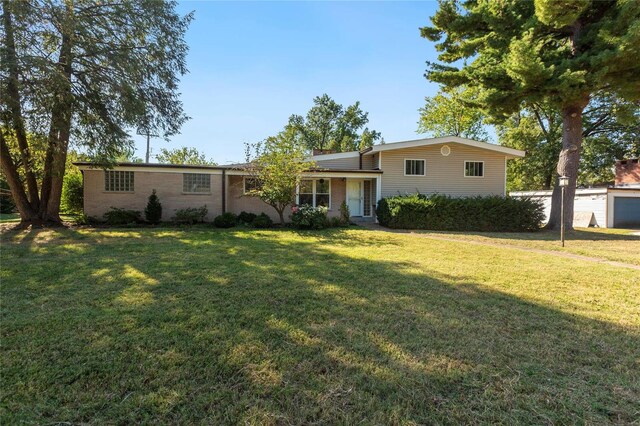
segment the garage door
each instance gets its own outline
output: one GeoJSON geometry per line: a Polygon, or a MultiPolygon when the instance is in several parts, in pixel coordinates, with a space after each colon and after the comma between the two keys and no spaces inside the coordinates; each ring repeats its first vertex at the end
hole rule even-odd
{"type": "Polygon", "coordinates": [[[640,197],[614,197],[614,227],[619,228],[640,228],[640,197]]]}

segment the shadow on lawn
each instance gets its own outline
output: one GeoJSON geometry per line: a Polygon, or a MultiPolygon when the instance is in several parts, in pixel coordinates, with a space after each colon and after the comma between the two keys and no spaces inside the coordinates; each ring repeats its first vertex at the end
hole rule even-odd
{"type": "MultiPolygon", "coordinates": [[[[515,423],[633,422],[637,412],[638,381],[635,360],[640,350],[639,335],[609,323],[568,314],[485,288],[471,277],[451,276],[417,268],[409,262],[375,261],[342,255],[330,247],[381,243],[367,234],[346,236],[338,231],[320,234],[321,242],[287,240],[277,233],[255,231],[181,232],[159,230],[138,238],[61,231],[50,245],[41,245],[30,257],[32,272],[20,283],[14,270],[3,286],[4,311],[3,334],[4,343],[2,417],[6,420],[91,422],[232,423],[452,423],[502,422],[515,423]],[[69,253],[68,240],[79,247],[69,253]]],[[[24,244],[42,241],[35,230],[24,244]]]]}

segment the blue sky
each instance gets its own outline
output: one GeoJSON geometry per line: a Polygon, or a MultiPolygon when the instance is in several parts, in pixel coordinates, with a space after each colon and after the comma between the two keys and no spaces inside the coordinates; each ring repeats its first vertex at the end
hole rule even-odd
{"type": "MultiPolygon", "coordinates": [[[[311,106],[313,97],[326,93],[344,106],[360,100],[363,111],[369,111],[369,127],[381,132],[387,142],[417,138],[418,109],[422,106],[425,96],[432,96],[439,87],[424,78],[425,61],[435,59],[436,53],[433,44],[419,36],[419,27],[427,25],[438,5],[434,2],[304,2],[185,2],[179,4],[179,13],[195,12],[195,19],[188,30],[187,39],[190,49],[187,59],[189,74],[182,79],[181,90],[186,113],[192,118],[169,143],[159,139],[152,140],[152,153],[163,147],[193,146],[220,164],[244,160],[244,143],[259,141],[280,131],[291,114],[305,114],[311,106]]],[[[137,156],[144,158],[145,141],[136,136],[137,156]]]]}

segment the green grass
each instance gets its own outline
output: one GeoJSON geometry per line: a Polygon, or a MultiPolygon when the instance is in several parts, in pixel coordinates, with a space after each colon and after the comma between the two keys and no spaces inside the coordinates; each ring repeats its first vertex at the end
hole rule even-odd
{"type": "Polygon", "coordinates": [[[20,218],[19,214],[17,213],[0,213],[0,223],[2,223],[19,222],[20,218]]]}
{"type": "Polygon", "coordinates": [[[632,231],[620,229],[580,228],[566,233],[564,249],[561,245],[559,231],[544,231],[532,233],[445,233],[417,231],[426,234],[479,242],[555,251],[575,254],[640,265],[640,234],[636,234],[632,231]]]}
{"type": "Polygon", "coordinates": [[[233,229],[226,231],[199,229],[52,230],[5,233],[2,237],[2,355],[0,359],[0,424],[53,424],[57,422],[104,424],[164,423],[334,424],[535,423],[631,423],[640,419],[640,308],[639,272],[629,269],[503,247],[482,246],[359,229],[307,232],[233,229]]]}

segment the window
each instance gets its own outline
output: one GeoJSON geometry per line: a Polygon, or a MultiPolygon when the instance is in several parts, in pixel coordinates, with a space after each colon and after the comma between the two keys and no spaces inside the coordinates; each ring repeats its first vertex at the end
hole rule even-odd
{"type": "Polygon", "coordinates": [[[260,185],[258,180],[259,179],[250,177],[246,177],[245,176],[243,186],[244,184],[244,194],[247,195],[253,195],[252,192],[253,191],[260,189],[260,185]]]}
{"type": "Polygon", "coordinates": [[[130,171],[122,171],[107,170],[105,173],[105,191],[112,192],[134,192],[134,172],[130,171]]]}
{"type": "Polygon", "coordinates": [[[316,207],[324,206],[325,207],[330,208],[331,194],[331,190],[330,179],[306,179],[300,181],[298,193],[298,204],[300,205],[307,204],[316,207]]]}
{"type": "Polygon", "coordinates": [[[464,166],[464,177],[484,177],[484,161],[465,161],[464,166]]]}
{"type": "Polygon", "coordinates": [[[183,192],[188,193],[210,193],[211,188],[210,183],[210,174],[202,174],[184,173],[183,176],[183,192]]]}
{"type": "Polygon", "coordinates": [[[426,168],[425,160],[421,159],[405,159],[405,176],[425,176],[426,168]]]}

